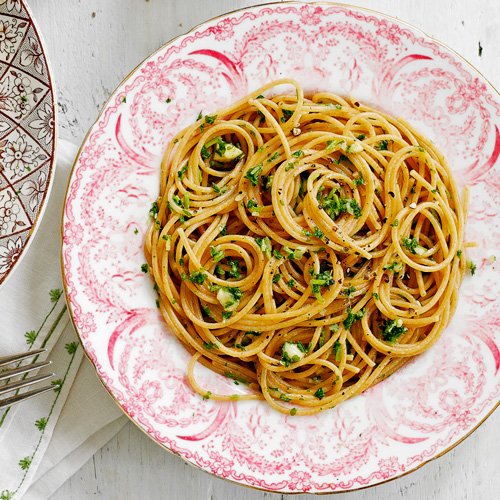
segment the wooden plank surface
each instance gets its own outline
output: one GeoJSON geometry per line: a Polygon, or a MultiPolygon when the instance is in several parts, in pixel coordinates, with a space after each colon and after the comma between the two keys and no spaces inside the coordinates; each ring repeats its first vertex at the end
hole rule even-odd
{"type": "MultiPolygon", "coordinates": [[[[44,36],[58,88],[60,137],[80,143],[104,102],[124,77],[148,55],[169,40],[209,18],[256,3],[243,0],[28,0],[44,36]]],[[[129,422],[121,432],[99,451],[53,496],[53,500],[97,498],[110,499],[138,499],[212,500],[235,499],[243,500],[292,499],[292,495],[277,495],[236,486],[199,471],[163,450],[129,422]]],[[[377,487],[343,495],[351,500],[400,499],[418,500],[427,499],[451,500],[500,498],[500,474],[496,473],[500,462],[500,412],[496,412],[480,429],[455,449],[410,475],[377,487]]],[[[495,87],[500,88],[500,59],[497,54],[500,41],[498,5],[494,0],[440,0],[424,0],[409,2],[398,0],[357,0],[356,5],[380,11],[411,23],[454,49],[478,69],[495,87]],[[479,55],[479,42],[484,50],[479,55]]],[[[313,495],[301,495],[301,500],[313,499],[313,495]]]]}

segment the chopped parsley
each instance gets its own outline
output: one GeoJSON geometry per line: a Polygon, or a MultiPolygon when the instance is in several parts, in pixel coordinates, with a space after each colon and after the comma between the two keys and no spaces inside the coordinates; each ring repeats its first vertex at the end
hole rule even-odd
{"type": "Polygon", "coordinates": [[[315,227],[313,232],[304,229],[302,232],[305,236],[310,237],[315,237],[319,239],[322,239],[324,236],[324,232],[323,232],[317,227],[315,227]]]}
{"type": "Polygon", "coordinates": [[[354,185],[357,186],[364,185],[366,184],[364,179],[363,176],[362,172],[360,170],[359,175],[359,177],[354,180],[354,185]]]}
{"type": "Polygon", "coordinates": [[[228,378],[230,378],[234,380],[242,383],[246,384],[250,383],[245,379],[243,378],[228,372],[224,372],[224,375],[228,378]]]}
{"type": "Polygon", "coordinates": [[[225,277],[225,271],[218,265],[216,265],[214,271],[217,275],[221,277],[225,277]]]}
{"type": "Polygon", "coordinates": [[[141,265],[141,270],[143,273],[147,273],[148,271],[148,265],[149,264],[145,263],[141,265]]]}
{"type": "Polygon", "coordinates": [[[266,191],[269,191],[271,188],[272,187],[273,175],[267,175],[269,176],[263,175],[261,177],[262,184],[262,188],[266,191]]]}
{"type": "Polygon", "coordinates": [[[346,318],[343,322],[343,325],[346,330],[349,330],[354,322],[361,320],[365,312],[365,308],[361,309],[361,310],[354,314],[353,313],[351,308],[350,307],[347,309],[348,313],[346,318]]]}
{"type": "Polygon", "coordinates": [[[379,326],[383,340],[391,344],[395,342],[400,336],[408,331],[408,328],[403,325],[403,319],[391,320],[385,319],[379,326]]]}
{"type": "Polygon", "coordinates": [[[217,345],[211,341],[207,343],[205,341],[203,344],[204,348],[208,349],[209,350],[214,349],[212,348],[219,349],[217,345]]]}
{"type": "Polygon", "coordinates": [[[293,153],[292,152],[292,157],[301,158],[299,157],[304,156],[304,152],[302,150],[298,150],[293,153]]]}
{"type": "Polygon", "coordinates": [[[230,266],[229,277],[236,279],[240,279],[240,274],[239,267],[240,263],[237,259],[233,259],[229,258],[226,261],[229,266],[230,266]]]}
{"type": "Polygon", "coordinates": [[[210,309],[207,305],[203,304],[202,305],[202,310],[204,315],[212,319],[213,319],[213,316],[210,309]]]}
{"type": "Polygon", "coordinates": [[[152,218],[156,218],[157,214],[158,216],[159,209],[157,201],[153,202],[151,207],[149,211],[149,213],[152,218]]]}
{"type": "Polygon", "coordinates": [[[269,260],[271,257],[272,245],[270,240],[267,236],[263,239],[259,238],[255,238],[256,243],[258,244],[261,250],[266,256],[269,260]]]}
{"type": "Polygon", "coordinates": [[[280,260],[283,259],[283,255],[278,251],[279,250],[273,249],[272,254],[275,258],[280,260]]]}
{"type": "Polygon", "coordinates": [[[278,158],[280,153],[276,152],[267,160],[267,162],[271,162],[278,158]]]}
{"type": "Polygon", "coordinates": [[[201,147],[201,155],[203,159],[209,159],[211,157],[211,153],[210,153],[205,145],[201,147]]]}
{"type": "Polygon", "coordinates": [[[342,347],[340,342],[338,341],[336,341],[333,346],[332,350],[335,356],[335,360],[336,362],[340,362],[342,358],[342,347]]]}
{"type": "Polygon", "coordinates": [[[253,186],[257,186],[259,182],[258,177],[262,171],[263,169],[263,165],[262,163],[258,165],[253,167],[248,170],[244,177],[250,181],[250,182],[253,186]]]}
{"type": "Polygon", "coordinates": [[[317,390],[314,394],[315,397],[321,400],[321,399],[325,397],[324,391],[322,387],[321,387],[317,389],[317,390]]]}
{"type": "Polygon", "coordinates": [[[292,110],[282,109],[281,110],[283,114],[283,115],[280,120],[283,124],[284,123],[293,115],[293,111],[292,110]]]}
{"type": "Polygon", "coordinates": [[[378,145],[375,145],[375,149],[380,150],[388,150],[388,142],[387,140],[383,140],[379,142],[378,145]]]}
{"type": "Polygon", "coordinates": [[[385,269],[395,272],[397,274],[403,270],[404,264],[396,259],[389,265],[384,268],[385,269]]]}
{"type": "Polygon", "coordinates": [[[325,302],[321,294],[321,287],[325,286],[329,289],[330,286],[334,284],[335,281],[333,279],[331,270],[325,270],[317,274],[312,273],[315,278],[311,279],[309,283],[312,289],[313,295],[321,302],[325,302]]]}
{"type": "Polygon", "coordinates": [[[225,254],[224,250],[220,250],[216,247],[212,246],[210,246],[210,253],[212,258],[215,263],[218,262],[224,258],[225,254]]]}
{"type": "Polygon", "coordinates": [[[205,116],[205,122],[209,124],[213,124],[215,121],[218,115],[208,116],[209,115],[205,116]]]}
{"type": "Polygon", "coordinates": [[[223,321],[225,321],[229,319],[232,315],[232,312],[229,312],[223,311],[222,314],[223,321]]]}
{"type": "Polygon", "coordinates": [[[396,219],[393,221],[394,222],[390,224],[392,228],[393,227],[397,227],[399,225],[399,221],[400,220],[396,219]]]}
{"type": "Polygon", "coordinates": [[[281,274],[277,273],[273,276],[272,281],[274,283],[278,283],[281,279],[281,274]]]}
{"type": "Polygon", "coordinates": [[[321,195],[319,197],[319,206],[334,220],[342,213],[347,213],[354,216],[356,218],[360,218],[362,214],[362,209],[355,199],[351,198],[342,198],[332,189],[329,194],[325,196],[321,195]]]}
{"type": "Polygon", "coordinates": [[[303,256],[307,249],[308,248],[300,246],[292,250],[285,246],[281,249],[286,255],[287,258],[293,260],[300,260],[303,256]]]}
{"type": "Polygon", "coordinates": [[[295,288],[296,286],[296,281],[294,279],[290,279],[287,283],[287,286],[290,288],[295,288]]]}
{"type": "Polygon", "coordinates": [[[425,253],[426,249],[420,245],[419,246],[418,240],[414,237],[410,238],[403,238],[402,243],[403,247],[407,250],[413,254],[416,254],[421,255],[425,253]]]}
{"type": "Polygon", "coordinates": [[[188,170],[189,166],[187,162],[186,163],[178,172],[178,178],[182,180],[186,171],[188,170]]]}
{"type": "Polygon", "coordinates": [[[200,270],[201,271],[195,271],[192,273],[190,273],[190,276],[186,278],[191,282],[199,285],[203,284],[205,280],[208,276],[200,270]]]}
{"type": "Polygon", "coordinates": [[[472,276],[474,276],[477,268],[476,263],[475,265],[472,261],[468,260],[467,262],[467,266],[470,271],[472,276]]]}

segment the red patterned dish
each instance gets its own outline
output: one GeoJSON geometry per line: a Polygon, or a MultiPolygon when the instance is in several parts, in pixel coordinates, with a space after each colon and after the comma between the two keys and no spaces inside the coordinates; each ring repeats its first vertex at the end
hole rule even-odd
{"type": "MultiPolygon", "coordinates": [[[[373,485],[410,471],[450,449],[475,429],[497,405],[500,397],[499,268],[488,259],[500,245],[498,206],[500,195],[500,172],[495,165],[500,151],[500,97],[477,72],[452,51],[405,24],[373,12],[331,4],[278,3],[239,11],[206,23],[166,45],[139,66],[115,92],[85,140],[70,180],[63,223],[64,241],[62,253],[66,289],[73,318],[84,347],[106,387],[127,414],[156,441],[193,464],[222,477],[246,485],[281,492],[335,492],[373,485]],[[167,140],[196,118],[201,109],[206,115],[272,80],[287,76],[298,80],[307,91],[327,90],[356,98],[396,115],[406,117],[440,148],[454,168],[459,185],[471,185],[471,200],[466,237],[480,244],[467,255],[477,263],[477,275],[465,277],[457,313],[438,344],[391,377],[361,395],[319,415],[304,418],[278,414],[262,402],[218,403],[195,395],[185,377],[189,356],[160,318],[151,281],[141,271],[143,238],[148,222],[147,211],[158,193],[159,165],[167,140]]],[[[197,377],[205,387],[228,386],[235,393],[246,389],[201,367],[197,377]]]]}
{"type": "Polygon", "coordinates": [[[51,188],[55,164],[56,127],[55,116],[55,92],[47,61],[46,53],[41,41],[39,32],[24,1],[20,0],[0,0],[0,287],[10,275],[25,253],[32,240],[51,188]]]}

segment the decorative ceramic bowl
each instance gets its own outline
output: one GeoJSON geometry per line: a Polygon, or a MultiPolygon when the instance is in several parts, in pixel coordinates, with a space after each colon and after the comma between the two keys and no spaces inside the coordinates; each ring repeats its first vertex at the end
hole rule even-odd
{"type": "MultiPolygon", "coordinates": [[[[498,404],[500,395],[499,267],[487,259],[500,245],[499,217],[500,175],[495,163],[500,152],[500,97],[477,72],[452,51],[404,23],[373,12],[332,4],[281,3],[246,9],[212,20],[164,46],[138,67],[115,91],[83,144],[70,181],[63,224],[64,242],[62,251],[66,290],[73,319],[84,347],[106,388],[134,422],[155,440],[197,467],[241,484],[281,492],[333,492],[370,486],[406,473],[445,452],[474,430],[498,404]],[[451,164],[460,186],[471,185],[470,211],[467,222],[467,239],[480,245],[467,253],[477,266],[476,275],[465,278],[456,315],[438,343],[388,379],[360,395],[314,417],[280,415],[263,402],[207,402],[193,392],[185,376],[189,356],[160,317],[150,279],[142,271],[144,234],[148,224],[148,212],[159,191],[160,162],[167,143],[176,132],[194,121],[200,111],[208,115],[270,81],[283,77],[296,78],[308,92],[326,90],[355,98],[409,120],[440,148],[451,164]]],[[[232,393],[246,390],[200,366],[196,375],[204,387],[232,387],[232,393]]]]}
{"type": "Polygon", "coordinates": [[[23,0],[0,0],[0,285],[6,280],[26,252],[42,215],[52,183],[55,165],[56,126],[55,117],[55,92],[47,61],[47,57],[38,30],[26,5],[23,0]]]}

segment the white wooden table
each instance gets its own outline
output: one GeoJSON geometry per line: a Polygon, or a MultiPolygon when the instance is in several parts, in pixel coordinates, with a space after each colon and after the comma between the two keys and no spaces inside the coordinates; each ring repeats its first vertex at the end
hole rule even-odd
{"type": "MultiPolygon", "coordinates": [[[[28,0],[44,36],[56,81],[59,106],[59,136],[79,144],[102,106],[113,90],[130,71],[153,51],[174,37],[215,16],[263,1],[235,0],[28,0]]],[[[140,499],[211,500],[228,499],[251,500],[278,499],[280,495],[262,492],[233,485],[199,471],[163,450],[129,422],[118,435],[99,451],[53,496],[54,500],[97,498],[112,499],[140,499]]],[[[500,411],[496,411],[474,434],[452,451],[411,474],[383,485],[358,492],[345,494],[351,500],[440,499],[500,499],[500,431],[500,411]]],[[[496,87],[500,89],[500,19],[497,0],[420,0],[411,2],[402,0],[354,0],[354,4],[382,12],[406,21],[420,28],[429,35],[447,44],[468,60],[496,87]],[[479,54],[479,42],[484,50],[479,54]]],[[[302,495],[301,500],[312,499],[313,495],[302,495]]],[[[292,496],[281,495],[282,500],[292,496]]]]}

